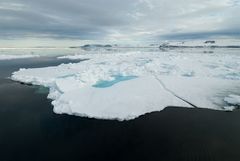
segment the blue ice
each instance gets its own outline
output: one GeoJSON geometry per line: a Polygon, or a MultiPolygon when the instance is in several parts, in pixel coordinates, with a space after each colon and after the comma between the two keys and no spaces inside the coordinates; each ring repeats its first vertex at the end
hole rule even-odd
{"type": "Polygon", "coordinates": [[[98,88],[105,88],[113,86],[113,85],[123,81],[126,81],[137,78],[137,76],[127,76],[117,75],[113,75],[114,79],[110,81],[106,80],[102,80],[98,81],[94,86],[93,84],[93,87],[98,88]]]}

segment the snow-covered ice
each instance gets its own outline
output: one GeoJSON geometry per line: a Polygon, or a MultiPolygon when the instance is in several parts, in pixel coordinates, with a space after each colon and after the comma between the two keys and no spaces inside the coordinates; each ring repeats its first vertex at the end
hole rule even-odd
{"type": "Polygon", "coordinates": [[[219,110],[224,110],[225,108],[223,107],[224,103],[224,97],[229,91],[233,91],[237,88],[240,89],[240,81],[214,78],[198,78],[192,77],[194,78],[180,77],[162,77],[162,79],[160,75],[160,77],[167,88],[178,96],[188,101],[198,107],[203,108],[209,108],[219,110]]]}
{"type": "Polygon", "coordinates": [[[89,86],[84,87],[79,90],[74,90],[65,93],[61,95],[58,99],[53,102],[54,108],[55,113],[63,113],[74,114],[82,116],[94,117],[95,118],[114,119],[116,118],[120,120],[129,119],[135,118],[142,114],[154,111],[159,111],[170,105],[176,106],[180,106],[191,107],[186,103],[181,100],[176,98],[164,89],[154,77],[149,76],[135,79],[116,84],[110,88],[104,88],[102,89],[89,86]]]}
{"type": "Polygon", "coordinates": [[[204,52],[188,53],[172,51],[168,52],[143,52],[139,51],[123,52],[81,52],[75,55],[60,57],[59,58],[79,59],[86,60],[81,62],[73,64],[63,64],[55,67],[51,67],[31,69],[21,69],[13,74],[11,79],[36,85],[41,85],[50,88],[49,98],[53,100],[54,110],[57,113],[64,113],[95,118],[114,119],[125,120],[132,119],[149,112],[162,110],[167,106],[177,106],[210,108],[220,110],[226,110],[225,97],[232,94],[233,91],[239,91],[240,87],[240,55],[236,52],[220,52],[208,54],[204,52]],[[111,85],[103,85],[99,89],[99,82],[106,82],[111,85]]]}
{"type": "Polygon", "coordinates": [[[2,55],[4,54],[0,54],[0,60],[5,60],[20,59],[31,58],[35,57],[39,57],[39,55],[28,54],[26,55],[4,55],[6,54],[2,55]]]}
{"type": "Polygon", "coordinates": [[[160,44],[160,47],[182,47],[199,48],[199,47],[202,48],[214,47],[217,48],[240,48],[240,41],[236,39],[220,39],[214,40],[215,39],[211,40],[203,40],[179,41],[174,41],[176,40],[171,41],[167,41],[160,44]]]}
{"type": "Polygon", "coordinates": [[[239,95],[235,95],[234,94],[230,95],[224,98],[224,101],[231,105],[236,105],[240,106],[240,96],[239,95]]]}

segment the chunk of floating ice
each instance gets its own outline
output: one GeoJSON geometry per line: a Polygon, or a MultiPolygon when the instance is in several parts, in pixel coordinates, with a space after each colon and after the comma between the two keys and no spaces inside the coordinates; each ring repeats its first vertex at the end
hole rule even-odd
{"type": "Polygon", "coordinates": [[[237,105],[240,106],[240,96],[236,95],[229,95],[229,96],[224,98],[224,101],[228,103],[229,104],[233,105],[237,105]]]}
{"type": "Polygon", "coordinates": [[[73,64],[63,64],[55,67],[51,67],[19,70],[13,73],[12,78],[13,80],[45,86],[50,88],[48,98],[53,99],[54,111],[57,113],[64,113],[97,118],[126,120],[135,118],[143,114],[154,111],[159,111],[168,106],[180,106],[191,107],[193,106],[223,110],[225,93],[233,90],[240,89],[240,75],[235,75],[234,78],[229,79],[225,76],[231,73],[240,71],[240,58],[239,54],[228,55],[222,54],[189,54],[170,52],[166,54],[139,52],[131,52],[127,53],[118,53],[80,54],[68,58],[75,59],[84,59],[88,58],[89,60],[73,64]],[[216,68],[209,68],[212,64],[216,65],[216,68]]]}
{"type": "Polygon", "coordinates": [[[65,113],[91,117],[97,118],[112,119],[126,120],[135,118],[143,114],[154,111],[159,111],[170,105],[177,106],[192,107],[183,101],[175,97],[165,90],[154,77],[142,77],[122,82],[114,85],[109,88],[103,88],[85,87],[80,90],[75,90],[68,92],[64,93],[61,97],[53,102],[55,112],[60,114],[65,113]]]}
{"type": "Polygon", "coordinates": [[[0,60],[6,60],[19,59],[30,58],[39,57],[39,55],[28,54],[24,55],[19,55],[21,54],[17,55],[1,55],[0,53],[0,60]]]}

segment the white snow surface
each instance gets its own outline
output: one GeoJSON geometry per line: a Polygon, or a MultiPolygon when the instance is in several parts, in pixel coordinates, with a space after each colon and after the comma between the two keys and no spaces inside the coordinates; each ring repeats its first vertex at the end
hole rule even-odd
{"type": "Polygon", "coordinates": [[[39,55],[28,54],[24,55],[14,55],[0,54],[0,60],[5,60],[20,59],[31,58],[35,57],[39,57],[39,55]]]}
{"type": "Polygon", "coordinates": [[[240,106],[240,96],[239,95],[235,95],[234,94],[230,95],[224,98],[224,101],[232,105],[236,105],[240,106]]]}
{"type": "Polygon", "coordinates": [[[50,88],[49,98],[53,100],[54,112],[61,114],[63,113],[96,118],[126,120],[133,119],[146,113],[163,110],[166,106],[176,106],[209,108],[220,110],[227,110],[224,108],[226,99],[233,91],[239,91],[240,87],[240,56],[238,53],[226,54],[224,52],[207,54],[205,53],[193,53],[193,54],[177,52],[135,52],[115,52],[110,53],[106,52],[94,54],[95,53],[85,53],[62,57],[60,58],[79,59],[90,59],[74,64],[63,64],[58,66],[52,67],[29,69],[21,69],[13,74],[11,79],[36,85],[41,85],[50,88]],[[136,78],[130,80],[118,82],[106,88],[98,88],[94,86],[103,80],[109,82],[117,80],[117,76],[136,76],[136,78]]]}

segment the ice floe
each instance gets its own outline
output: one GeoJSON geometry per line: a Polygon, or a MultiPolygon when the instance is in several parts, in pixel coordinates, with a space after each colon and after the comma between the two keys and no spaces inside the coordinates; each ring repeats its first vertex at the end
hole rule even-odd
{"type": "Polygon", "coordinates": [[[63,113],[96,118],[125,120],[132,119],[149,112],[162,110],[167,106],[178,106],[193,107],[210,108],[220,110],[226,110],[225,105],[226,97],[234,91],[239,91],[240,87],[240,55],[237,53],[229,53],[221,52],[208,54],[202,53],[166,52],[133,52],[95,52],[97,54],[85,52],[77,54],[58,58],[81,59],[85,61],[73,64],[64,64],[53,67],[30,69],[21,69],[12,75],[13,80],[44,86],[50,88],[49,98],[53,100],[54,111],[61,114],[63,113]]]}
{"type": "Polygon", "coordinates": [[[79,90],[73,90],[69,92],[66,92],[60,96],[57,100],[53,101],[54,109],[55,113],[63,113],[74,114],[82,116],[95,117],[93,118],[116,119],[122,120],[127,119],[132,119],[137,117],[143,114],[154,111],[159,111],[170,105],[179,106],[192,107],[188,105],[188,104],[181,100],[176,98],[164,89],[154,77],[142,77],[123,82],[115,85],[110,88],[96,88],[89,86],[84,87],[79,90]]]}
{"type": "Polygon", "coordinates": [[[9,55],[3,54],[5,55],[0,54],[0,60],[5,60],[20,59],[31,58],[35,57],[39,57],[39,55],[28,54],[24,55],[9,55]]]}

